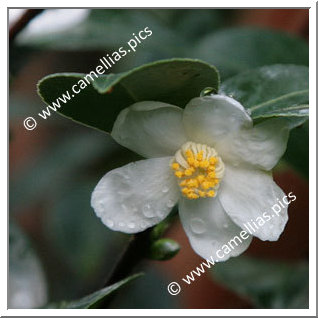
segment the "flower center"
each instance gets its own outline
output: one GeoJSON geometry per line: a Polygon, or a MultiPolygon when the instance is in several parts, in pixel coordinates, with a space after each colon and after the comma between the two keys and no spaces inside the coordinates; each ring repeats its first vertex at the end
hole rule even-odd
{"type": "Polygon", "coordinates": [[[178,179],[178,183],[181,189],[182,194],[189,199],[193,199],[209,197],[215,197],[221,180],[224,174],[224,164],[214,148],[205,145],[192,142],[187,142],[177,151],[174,158],[171,163],[171,168],[178,179]]]}

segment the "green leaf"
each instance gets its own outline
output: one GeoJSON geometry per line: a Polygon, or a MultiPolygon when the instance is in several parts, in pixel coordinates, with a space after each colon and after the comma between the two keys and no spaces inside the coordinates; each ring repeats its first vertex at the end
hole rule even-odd
{"type": "Polygon", "coordinates": [[[240,101],[242,105],[250,111],[253,119],[261,119],[273,117],[284,117],[293,121],[294,126],[301,124],[308,119],[308,108],[309,98],[308,94],[309,86],[308,67],[293,65],[273,65],[259,68],[239,74],[223,82],[220,89],[221,93],[232,96],[236,100],[240,101]]]}
{"type": "Polygon", "coordinates": [[[204,60],[216,66],[220,70],[221,78],[227,78],[243,71],[261,66],[275,64],[293,64],[308,65],[309,59],[308,44],[301,39],[282,32],[255,28],[251,29],[247,28],[236,28],[238,27],[216,31],[201,40],[195,47],[191,55],[204,60]]]}
{"type": "Polygon", "coordinates": [[[163,238],[158,240],[153,243],[152,244],[150,248],[150,253],[149,257],[150,259],[159,260],[168,260],[172,258],[178,253],[180,249],[180,245],[175,241],[171,239],[167,238],[163,238]]]}
{"type": "Polygon", "coordinates": [[[308,308],[309,276],[308,263],[300,263],[294,264],[261,260],[242,256],[240,257],[231,259],[224,263],[216,264],[213,268],[212,273],[214,279],[240,295],[248,298],[254,304],[256,308],[275,308],[286,309],[291,308],[295,309],[304,308],[308,308]]]}
{"type": "MultiPolygon", "coordinates": [[[[107,132],[111,131],[114,121],[121,110],[138,101],[153,100],[172,104],[184,107],[188,101],[194,97],[199,96],[201,90],[208,86],[217,89],[219,85],[219,78],[217,70],[212,66],[202,61],[187,59],[173,59],[159,61],[141,66],[125,73],[105,75],[99,78],[89,86],[82,90],[78,96],[76,96],[58,110],[63,115],[81,123],[107,132]]],[[[41,80],[38,85],[38,93],[47,104],[50,104],[80,80],[85,75],[81,74],[64,73],[62,74],[54,74],[46,77],[41,80]]]]}
{"type": "Polygon", "coordinates": [[[287,161],[290,165],[299,171],[304,177],[308,178],[309,172],[309,123],[308,121],[301,126],[296,128],[291,131],[288,143],[286,152],[284,155],[283,159],[287,161]]]}
{"type": "Polygon", "coordinates": [[[110,295],[115,292],[123,286],[127,285],[130,282],[143,275],[144,274],[140,273],[138,274],[132,275],[110,286],[104,288],[84,297],[78,300],[67,302],[62,302],[59,304],[52,304],[48,306],[49,308],[70,309],[85,309],[94,308],[95,305],[100,301],[106,298],[110,295]]]}

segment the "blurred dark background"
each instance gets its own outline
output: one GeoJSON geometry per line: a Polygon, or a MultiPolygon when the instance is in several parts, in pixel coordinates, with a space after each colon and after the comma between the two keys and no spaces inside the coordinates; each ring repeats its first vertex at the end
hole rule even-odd
{"type": "MultiPolygon", "coordinates": [[[[34,19],[24,31],[19,34],[10,48],[10,102],[9,109],[10,147],[9,152],[10,212],[10,284],[9,307],[41,306],[48,302],[78,298],[102,287],[128,239],[127,235],[110,231],[97,218],[90,206],[90,195],[98,180],[109,170],[139,158],[134,154],[116,144],[108,135],[77,124],[56,114],[41,122],[35,130],[27,131],[22,125],[24,118],[37,113],[45,107],[36,92],[36,84],[45,75],[60,72],[75,72],[86,73],[96,68],[99,58],[125,44],[133,34],[147,26],[153,31],[153,35],[140,45],[135,53],[124,58],[115,65],[113,72],[122,72],[142,64],[159,59],[177,57],[199,58],[217,66],[223,79],[250,68],[269,64],[286,63],[308,65],[308,10],[298,9],[174,10],[115,10],[46,10],[34,19]]],[[[308,300],[308,159],[308,125],[293,133],[301,138],[296,153],[302,156],[302,169],[298,170],[283,160],[275,171],[275,181],[287,192],[293,192],[298,198],[289,208],[290,219],[284,232],[278,242],[265,242],[255,239],[245,254],[249,259],[239,258],[202,276],[177,296],[170,296],[165,289],[169,281],[178,281],[201,263],[202,259],[193,252],[179,222],[175,223],[166,236],[177,240],[182,247],[178,255],[170,261],[162,262],[149,261],[140,266],[147,274],[121,291],[111,304],[113,308],[303,308],[308,300]],[[251,267],[254,277],[245,276],[251,267]]],[[[10,9],[10,23],[14,24],[20,13],[10,9]]]]}

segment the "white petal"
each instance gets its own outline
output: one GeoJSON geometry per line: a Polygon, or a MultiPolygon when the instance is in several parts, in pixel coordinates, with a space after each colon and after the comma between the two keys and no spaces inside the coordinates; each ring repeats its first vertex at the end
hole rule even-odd
{"type": "Polygon", "coordinates": [[[279,205],[278,200],[282,202],[285,195],[283,191],[277,185],[273,180],[271,175],[263,171],[239,167],[236,168],[226,164],[225,174],[219,190],[219,199],[227,214],[231,217],[234,222],[242,228],[248,229],[248,222],[254,222],[259,229],[252,230],[253,235],[263,240],[268,240],[273,241],[277,240],[284,229],[288,219],[287,211],[287,207],[283,207],[279,205]],[[271,208],[275,205],[280,206],[280,211],[276,206],[277,213],[271,208]]]}
{"type": "Polygon", "coordinates": [[[156,224],[165,218],[169,213],[178,200],[180,192],[176,183],[176,179],[169,166],[171,158],[165,157],[138,161],[113,170],[109,172],[101,179],[92,193],[91,204],[94,209],[97,216],[101,218],[102,222],[111,229],[127,233],[136,233],[144,230],[156,224]]]}
{"type": "Polygon", "coordinates": [[[236,163],[247,163],[259,168],[266,170],[270,170],[275,166],[286,150],[289,134],[289,126],[287,121],[276,118],[274,119],[270,119],[258,124],[253,129],[244,129],[234,134],[229,135],[226,139],[215,145],[215,147],[219,154],[225,162],[236,163]]]}
{"type": "Polygon", "coordinates": [[[114,124],[112,132],[112,136],[119,144],[147,158],[170,156],[174,154],[187,139],[184,130],[182,120],[182,109],[176,106],[171,105],[159,102],[149,101],[145,101],[134,104],[120,112],[114,124]]]}
{"type": "Polygon", "coordinates": [[[243,127],[250,127],[252,124],[252,120],[240,103],[229,97],[221,95],[211,95],[192,99],[187,105],[184,111],[183,120],[186,131],[192,141],[206,144],[213,146],[218,141],[223,138],[231,132],[236,131],[243,127]]]}
{"type": "Polygon", "coordinates": [[[239,233],[243,230],[232,222],[219,202],[218,198],[207,198],[191,200],[182,197],[179,204],[179,212],[181,221],[194,251],[202,257],[206,259],[211,259],[211,255],[214,260],[224,261],[231,257],[239,255],[247,249],[252,239],[251,235],[241,238],[239,233]],[[229,243],[232,247],[226,248],[225,245],[229,246],[229,243]],[[235,242],[230,240],[235,240],[235,242]]]}

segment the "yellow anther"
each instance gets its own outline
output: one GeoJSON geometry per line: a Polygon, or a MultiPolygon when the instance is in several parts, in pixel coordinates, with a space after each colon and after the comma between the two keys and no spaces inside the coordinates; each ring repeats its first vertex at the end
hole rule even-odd
{"type": "Polygon", "coordinates": [[[179,185],[182,187],[187,186],[187,180],[184,180],[180,182],[179,185]]]}
{"type": "Polygon", "coordinates": [[[209,165],[209,161],[205,160],[204,160],[200,162],[200,167],[204,169],[209,167],[210,163],[209,165]]]}
{"type": "Polygon", "coordinates": [[[199,195],[198,195],[193,192],[191,192],[187,194],[187,197],[190,199],[195,199],[199,198],[199,195]]]}
{"type": "Polygon", "coordinates": [[[174,162],[171,166],[173,170],[177,170],[181,167],[180,166],[178,163],[174,162]]]}
{"type": "Polygon", "coordinates": [[[218,160],[216,157],[211,157],[209,160],[211,164],[216,164],[218,160]]]}
{"type": "Polygon", "coordinates": [[[203,151],[201,151],[196,155],[196,159],[199,161],[202,161],[203,157],[203,151]]]}
{"type": "Polygon", "coordinates": [[[192,157],[188,158],[187,157],[187,161],[190,166],[193,166],[196,160],[192,157]]]}
{"type": "Polygon", "coordinates": [[[198,160],[194,160],[193,165],[195,168],[198,168],[200,164],[198,160]]]}
{"type": "Polygon", "coordinates": [[[206,181],[205,181],[201,183],[201,187],[202,189],[206,190],[210,188],[210,182],[206,181]]]}
{"type": "Polygon", "coordinates": [[[198,175],[197,178],[198,182],[200,183],[204,181],[205,180],[205,176],[203,175],[198,175]]]}
{"type": "Polygon", "coordinates": [[[195,170],[193,167],[191,167],[187,169],[186,168],[185,173],[184,171],[185,176],[191,176],[195,170]]]}
{"type": "Polygon", "coordinates": [[[193,152],[189,149],[186,151],[186,154],[187,158],[193,158],[194,156],[193,152]]]}
{"type": "Polygon", "coordinates": [[[214,172],[210,172],[209,174],[208,172],[208,177],[211,178],[211,179],[216,177],[216,173],[214,172]]]}
{"type": "Polygon", "coordinates": [[[181,171],[176,171],[175,173],[175,177],[176,176],[179,178],[183,177],[183,172],[181,171]]]}
{"type": "Polygon", "coordinates": [[[187,186],[193,188],[197,188],[199,185],[198,181],[195,179],[189,179],[187,183],[187,186]]]}
{"type": "Polygon", "coordinates": [[[205,196],[206,198],[206,192],[199,190],[198,189],[198,194],[199,196],[204,198],[205,196]]]}
{"type": "Polygon", "coordinates": [[[171,164],[171,168],[174,172],[175,176],[180,179],[178,182],[182,195],[189,199],[205,198],[210,197],[215,197],[218,186],[224,174],[224,164],[214,149],[206,145],[197,144],[193,142],[187,142],[176,153],[174,160],[171,164]]]}
{"type": "Polygon", "coordinates": [[[207,196],[210,197],[214,197],[215,195],[215,191],[211,190],[207,192],[207,196]]]}

